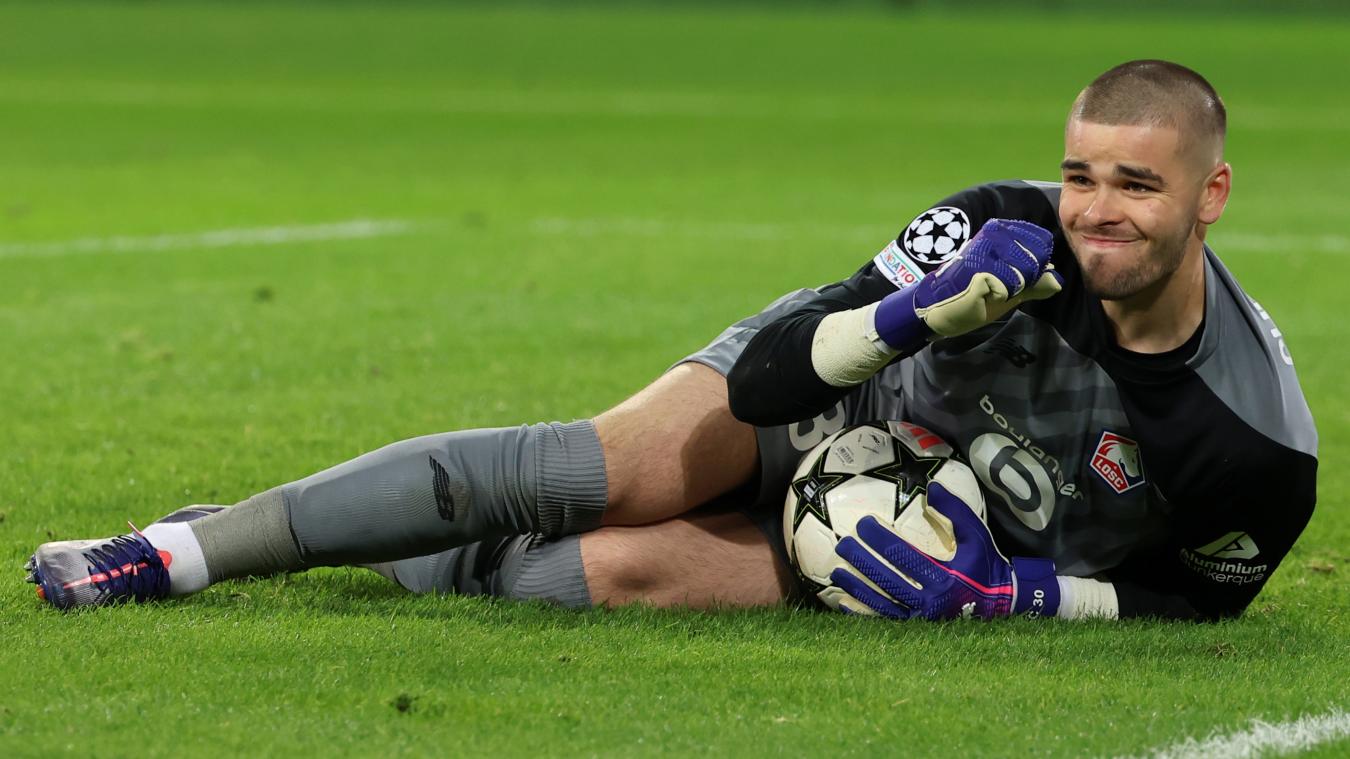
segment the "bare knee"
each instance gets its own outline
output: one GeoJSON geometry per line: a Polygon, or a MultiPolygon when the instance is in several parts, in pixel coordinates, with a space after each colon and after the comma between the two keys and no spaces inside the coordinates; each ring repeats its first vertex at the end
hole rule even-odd
{"type": "Polygon", "coordinates": [[[592,601],[597,605],[621,605],[653,596],[654,591],[671,578],[664,577],[657,562],[650,556],[642,556],[644,540],[636,531],[644,528],[622,527],[607,527],[581,535],[582,561],[592,601]]]}
{"type": "Polygon", "coordinates": [[[787,593],[790,578],[763,534],[741,514],[731,513],[673,519],[653,525],[630,527],[608,527],[581,535],[581,556],[593,604],[615,606],[632,603],[699,608],[718,606],[761,606],[779,603],[787,593]]]}
{"type": "Polygon", "coordinates": [[[632,397],[596,418],[595,425],[605,455],[609,494],[605,524],[648,524],[680,514],[744,483],[753,476],[758,460],[754,428],[733,418],[729,408],[725,378],[705,365],[686,363],[675,368],[632,397]]]}

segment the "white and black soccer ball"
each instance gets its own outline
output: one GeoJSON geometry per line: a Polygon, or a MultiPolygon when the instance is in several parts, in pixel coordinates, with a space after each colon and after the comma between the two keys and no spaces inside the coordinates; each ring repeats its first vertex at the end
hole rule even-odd
{"type": "Polygon", "coordinates": [[[971,225],[968,217],[962,209],[951,206],[938,206],[930,209],[921,214],[907,227],[902,236],[903,247],[918,261],[931,264],[939,264],[952,257],[971,237],[971,225]]]}
{"type": "Polygon", "coordinates": [[[804,456],[789,488],[783,516],[783,527],[789,558],[804,589],[834,609],[848,596],[829,579],[833,569],[849,565],[835,554],[835,546],[845,535],[857,537],[856,525],[864,516],[873,516],[922,551],[940,560],[950,560],[956,552],[951,521],[926,505],[927,485],[934,480],[972,506],[981,520],[985,518],[984,501],[974,472],[955,457],[953,449],[942,438],[917,425],[889,420],[846,428],[827,438],[804,456]]]}

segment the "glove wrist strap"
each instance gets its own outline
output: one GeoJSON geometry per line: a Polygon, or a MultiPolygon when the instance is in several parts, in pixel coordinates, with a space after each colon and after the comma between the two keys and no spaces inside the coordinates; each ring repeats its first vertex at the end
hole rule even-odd
{"type": "Polygon", "coordinates": [[[1029,618],[1054,617],[1058,612],[1061,599],[1060,588],[1053,561],[1046,559],[1015,557],[1011,561],[1015,590],[1015,594],[1012,614],[1017,615],[1024,615],[1029,618]]]}
{"type": "Polygon", "coordinates": [[[903,355],[911,355],[921,349],[933,332],[924,320],[916,313],[914,301],[918,286],[913,286],[891,294],[881,300],[875,312],[874,325],[877,336],[888,346],[903,355]]]}

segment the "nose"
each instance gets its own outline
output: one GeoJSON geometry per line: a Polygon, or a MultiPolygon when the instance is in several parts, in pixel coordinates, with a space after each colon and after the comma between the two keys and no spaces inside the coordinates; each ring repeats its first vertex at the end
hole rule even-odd
{"type": "Polygon", "coordinates": [[[1094,226],[1106,226],[1120,222],[1123,218],[1120,205],[1113,189],[1100,184],[1095,190],[1083,215],[1084,219],[1094,226]]]}

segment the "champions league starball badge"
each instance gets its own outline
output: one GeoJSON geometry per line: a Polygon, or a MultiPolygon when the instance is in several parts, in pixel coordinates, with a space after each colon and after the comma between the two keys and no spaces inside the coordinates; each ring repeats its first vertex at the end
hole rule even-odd
{"type": "Polygon", "coordinates": [[[938,206],[930,209],[919,215],[905,230],[902,239],[905,248],[916,260],[930,264],[940,264],[952,257],[971,236],[971,226],[968,216],[959,208],[948,206],[938,206]]]}

